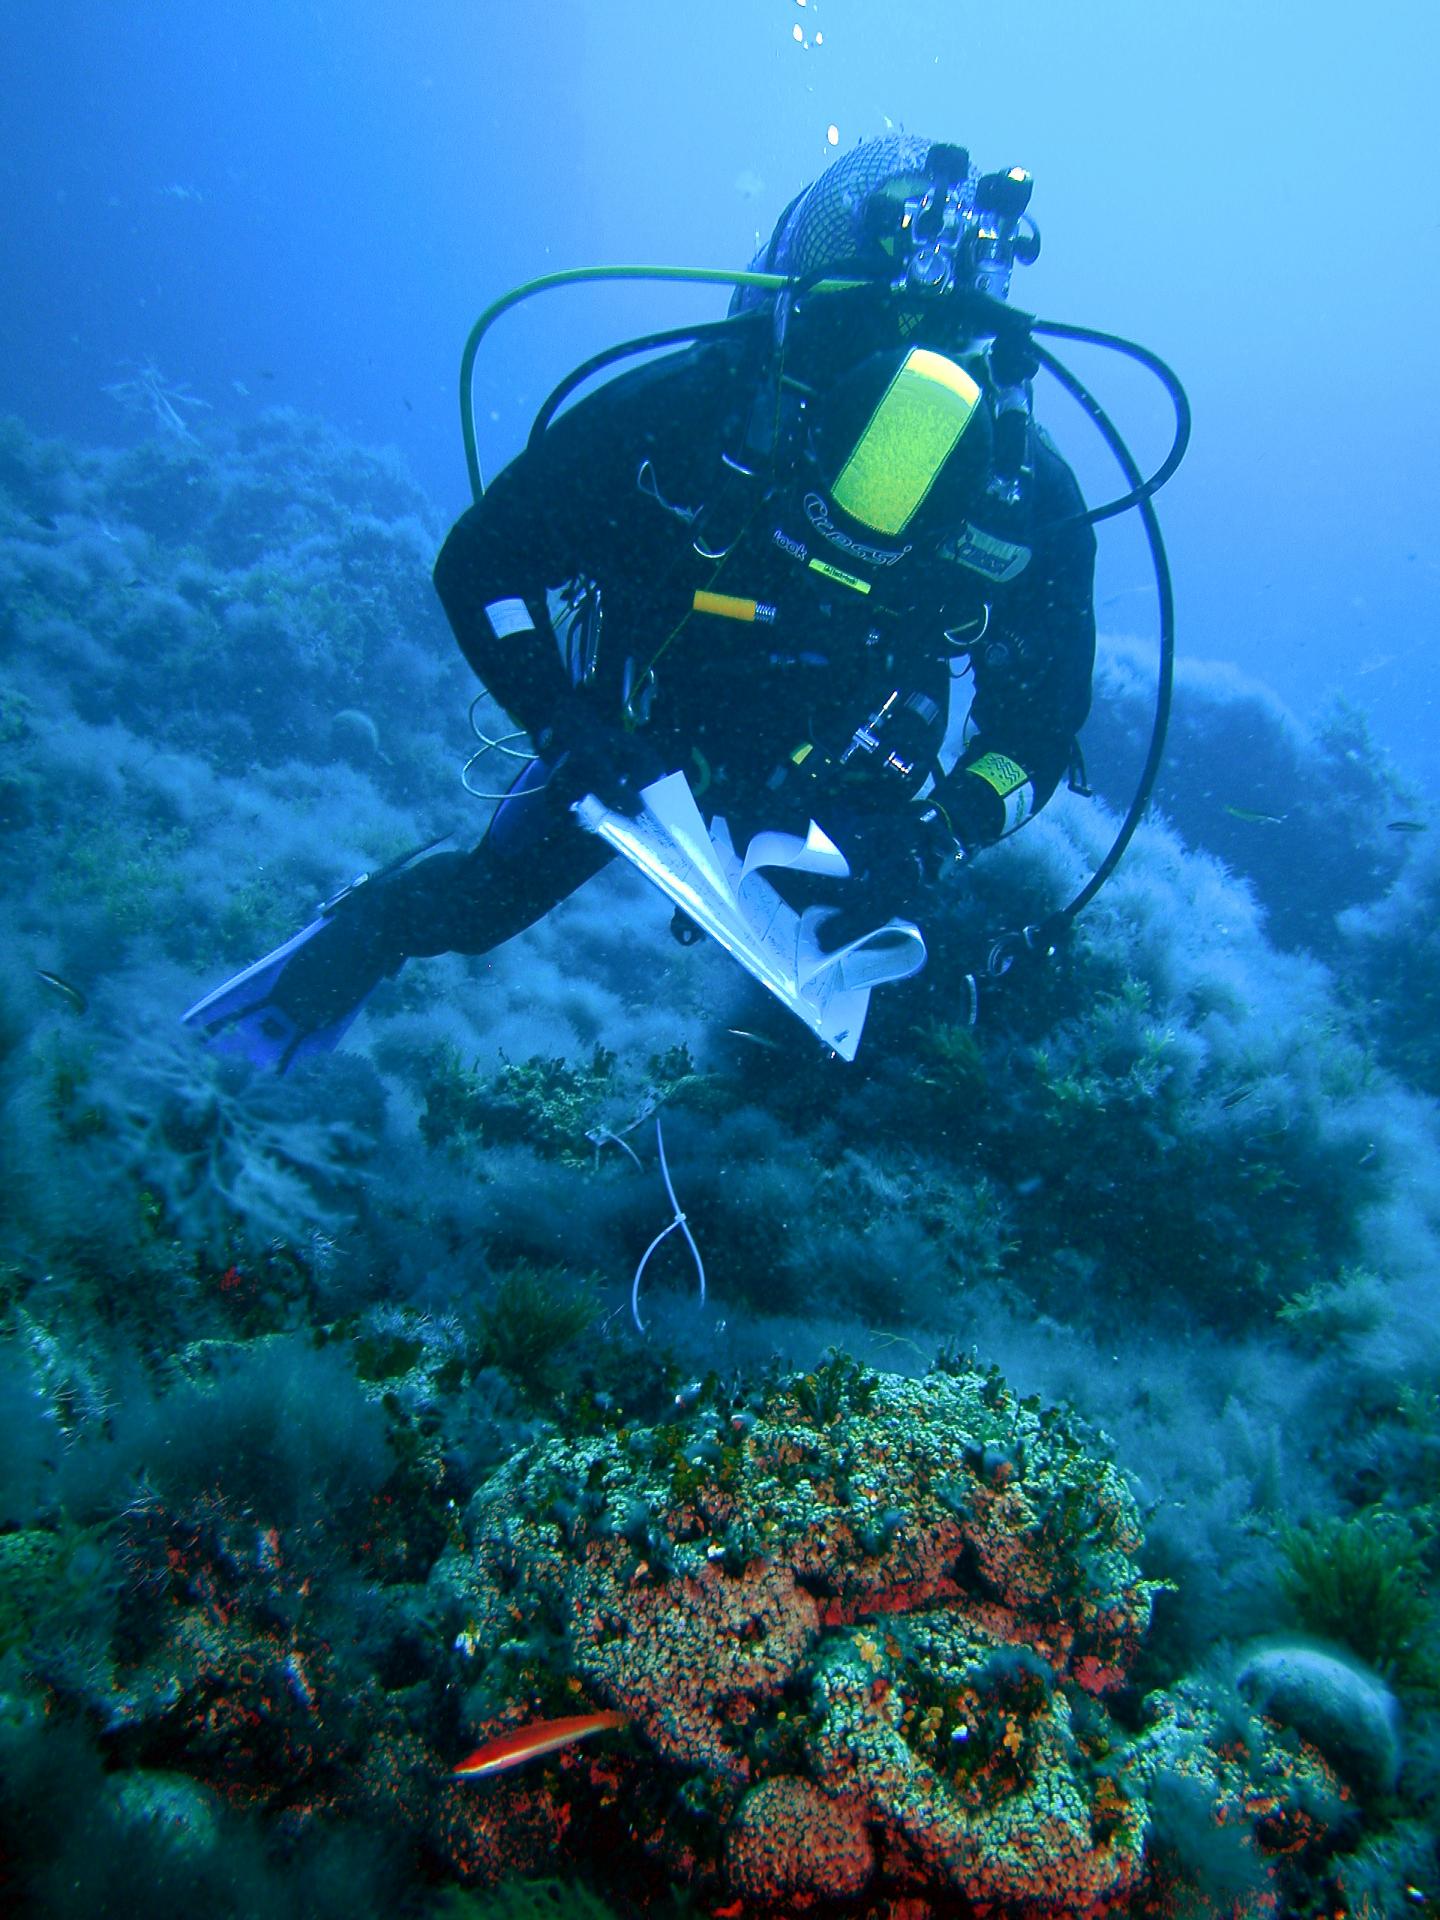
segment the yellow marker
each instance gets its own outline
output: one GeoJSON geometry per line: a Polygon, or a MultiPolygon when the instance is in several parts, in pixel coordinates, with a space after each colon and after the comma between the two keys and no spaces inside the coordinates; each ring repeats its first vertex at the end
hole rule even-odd
{"type": "Polygon", "coordinates": [[[808,563],[809,568],[832,580],[845,585],[863,594],[868,594],[871,590],[871,584],[863,579],[846,572],[817,558],[811,558],[808,563]]]}

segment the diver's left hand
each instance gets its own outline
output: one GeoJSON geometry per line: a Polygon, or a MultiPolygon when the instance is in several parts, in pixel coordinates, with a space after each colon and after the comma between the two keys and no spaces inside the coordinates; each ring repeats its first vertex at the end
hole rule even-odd
{"type": "Polygon", "coordinates": [[[826,827],[846,857],[853,876],[840,887],[834,911],[816,932],[823,950],[831,952],[894,918],[911,917],[925,892],[957,854],[956,845],[942,817],[933,809],[911,805],[891,812],[861,815],[826,827]]]}
{"type": "Polygon", "coordinates": [[[593,793],[609,806],[629,810],[640,790],[666,770],[649,744],[605,715],[592,698],[577,690],[557,713],[540,741],[541,755],[576,794],[593,793]]]}
{"type": "Polygon", "coordinates": [[[923,803],[910,803],[896,809],[839,819],[831,831],[851,867],[855,889],[868,890],[876,900],[894,900],[896,912],[936,877],[956,855],[956,844],[941,813],[923,803]]]}

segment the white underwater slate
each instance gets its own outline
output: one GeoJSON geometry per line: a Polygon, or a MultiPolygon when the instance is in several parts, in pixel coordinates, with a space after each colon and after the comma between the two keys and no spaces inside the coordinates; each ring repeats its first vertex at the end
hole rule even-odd
{"type": "Polygon", "coordinates": [[[832,909],[816,906],[797,913],[764,877],[764,869],[824,874],[844,879],[850,870],[842,852],[812,820],[805,837],[773,830],[754,835],[741,858],[722,815],[705,822],[684,774],[675,771],[641,790],[642,811],[634,817],[610,808],[592,794],[574,806],[580,824],[609,843],[844,1060],[854,1060],[873,988],[917,973],[927,957],[922,933],[912,922],[894,918],[829,954],[822,950],[816,934],[832,909]]]}

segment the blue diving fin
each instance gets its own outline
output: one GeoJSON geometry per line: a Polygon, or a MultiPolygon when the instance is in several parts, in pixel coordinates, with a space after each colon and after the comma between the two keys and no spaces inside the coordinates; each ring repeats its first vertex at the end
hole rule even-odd
{"type": "Polygon", "coordinates": [[[294,936],[202,998],[183,1014],[181,1023],[196,1028],[217,1051],[243,1055],[258,1067],[284,1073],[299,1060],[335,1049],[369,998],[369,991],[326,1026],[303,1032],[272,998],[289,961],[329,924],[329,915],[323,913],[294,936]]]}
{"type": "MultiPolygon", "coordinates": [[[[317,917],[292,937],[200,999],[181,1016],[182,1023],[194,1028],[219,1051],[243,1055],[258,1067],[284,1073],[299,1060],[335,1050],[382,979],[397,971],[405,955],[397,949],[377,960],[360,945],[357,964],[346,959],[343,942],[331,955],[309,955],[301,977],[291,981],[288,1009],[279,990],[289,965],[340,915],[353,913],[352,902],[373,900],[375,888],[448,837],[442,834],[403,854],[371,874],[362,874],[319,905],[317,917]],[[309,1000],[316,1013],[309,1025],[290,1009],[309,1000]]],[[[347,944],[356,956],[354,939],[347,944]]]]}

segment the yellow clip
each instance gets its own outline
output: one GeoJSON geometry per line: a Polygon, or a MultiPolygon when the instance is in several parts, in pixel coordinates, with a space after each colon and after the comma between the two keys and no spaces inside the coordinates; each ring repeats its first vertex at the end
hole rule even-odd
{"type": "Polygon", "coordinates": [[[774,606],[754,600],[702,590],[694,592],[692,604],[694,611],[748,623],[773,624],[777,611],[774,606]]]}

